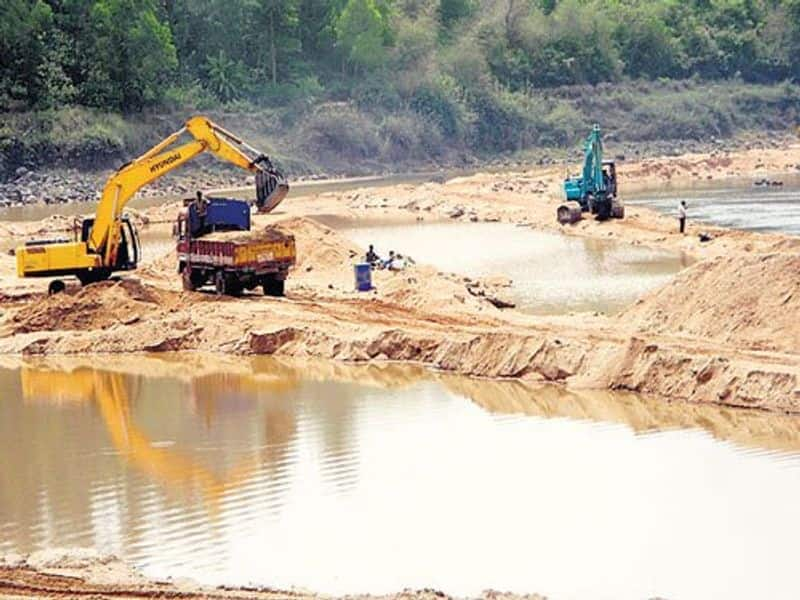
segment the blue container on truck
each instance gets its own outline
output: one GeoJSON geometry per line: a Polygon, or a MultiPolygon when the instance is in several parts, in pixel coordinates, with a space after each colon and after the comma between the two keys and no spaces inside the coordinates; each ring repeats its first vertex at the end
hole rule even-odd
{"type": "Polygon", "coordinates": [[[215,231],[249,231],[251,226],[249,204],[244,200],[208,197],[203,203],[192,201],[188,206],[188,221],[191,237],[199,237],[215,231]]]}

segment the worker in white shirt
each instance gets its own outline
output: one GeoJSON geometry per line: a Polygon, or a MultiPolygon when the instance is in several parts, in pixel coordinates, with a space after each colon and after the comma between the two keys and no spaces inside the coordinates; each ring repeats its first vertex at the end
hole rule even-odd
{"type": "Polygon", "coordinates": [[[685,235],[685,229],[687,214],[687,208],[686,201],[682,200],[679,204],[678,209],[678,216],[680,233],[685,235]]]}

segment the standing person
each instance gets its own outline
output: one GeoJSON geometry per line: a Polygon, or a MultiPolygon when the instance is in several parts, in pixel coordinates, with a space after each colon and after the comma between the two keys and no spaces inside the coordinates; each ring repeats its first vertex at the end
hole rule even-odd
{"type": "Polygon", "coordinates": [[[379,255],[375,252],[374,247],[371,243],[365,257],[365,262],[366,262],[374,266],[381,261],[379,255]]]}
{"type": "Polygon", "coordinates": [[[678,207],[678,216],[680,233],[685,235],[685,227],[687,215],[687,208],[686,201],[682,200],[678,207]]]}

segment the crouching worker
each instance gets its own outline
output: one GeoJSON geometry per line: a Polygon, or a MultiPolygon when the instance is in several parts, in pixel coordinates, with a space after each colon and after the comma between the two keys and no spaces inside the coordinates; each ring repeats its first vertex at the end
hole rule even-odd
{"type": "Polygon", "coordinates": [[[388,269],[394,271],[399,271],[404,270],[406,266],[406,262],[403,256],[399,253],[396,253],[388,266],[388,269]]]}

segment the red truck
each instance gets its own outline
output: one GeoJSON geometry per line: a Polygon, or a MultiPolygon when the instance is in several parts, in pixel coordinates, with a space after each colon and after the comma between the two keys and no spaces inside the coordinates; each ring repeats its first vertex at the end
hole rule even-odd
{"type": "Polygon", "coordinates": [[[221,198],[210,198],[206,200],[188,202],[186,211],[179,215],[175,228],[177,243],[178,267],[185,290],[196,290],[208,284],[213,284],[218,295],[240,295],[243,291],[261,287],[265,295],[281,297],[284,293],[284,285],[290,269],[296,263],[296,252],[294,236],[285,233],[276,228],[268,228],[258,231],[250,231],[250,206],[244,201],[221,198]]]}

